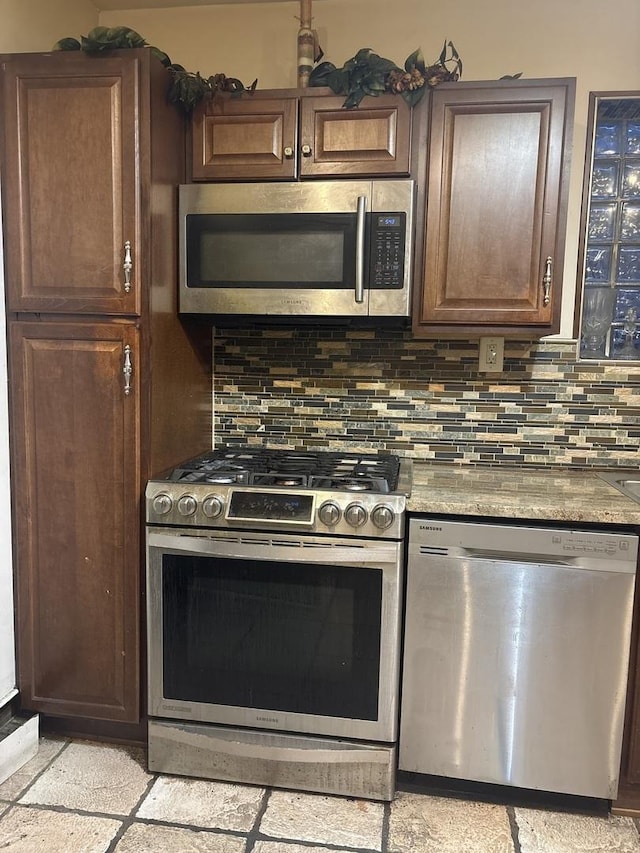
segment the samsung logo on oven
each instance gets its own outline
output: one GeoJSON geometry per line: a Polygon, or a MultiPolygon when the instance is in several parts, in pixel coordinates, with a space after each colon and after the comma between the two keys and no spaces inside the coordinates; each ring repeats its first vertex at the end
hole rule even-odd
{"type": "Polygon", "coordinates": [[[270,717],[262,716],[256,716],[256,721],[270,723],[277,723],[279,722],[279,718],[270,717]]]}
{"type": "Polygon", "coordinates": [[[436,526],[426,525],[420,524],[419,527],[420,530],[424,530],[440,532],[442,531],[442,527],[440,526],[436,526]]]}
{"type": "Polygon", "coordinates": [[[163,702],[162,709],[166,711],[177,711],[187,713],[192,713],[192,709],[186,706],[170,705],[163,702]]]}

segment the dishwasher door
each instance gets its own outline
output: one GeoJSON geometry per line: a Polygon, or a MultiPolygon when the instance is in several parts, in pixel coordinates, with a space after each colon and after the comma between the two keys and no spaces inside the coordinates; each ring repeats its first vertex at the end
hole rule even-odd
{"type": "Polygon", "coordinates": [[[444,521],[416,517],[410,521],[405,642],[399,752],[399,770],[606,799],[615,798],[618,786],[638,539],[637,535],[444,521]]]}

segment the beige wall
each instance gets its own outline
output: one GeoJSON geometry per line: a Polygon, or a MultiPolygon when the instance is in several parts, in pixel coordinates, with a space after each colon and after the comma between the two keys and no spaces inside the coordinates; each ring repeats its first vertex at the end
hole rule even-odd
{"type": "Polygon", "coordinates": [[[0,0],[0,52],[25,52],[50,50],[57,40],[66,36],[78,36],[87,32],[98,23],[98,13],[91,0],[0,0]]]}
{"type": "MultiPolygon", "coordinates": [[[[315,0],[313,5],[314,23],[327,59],[340,66],[361,47],[368,47],[402,65],[407,55],[420,46],[428,61],[437,58],[445,38],[453,41],[464,62],[464,79],[491,79],[521,71],[527,77],[576,76],[577,96],[565,278],[562,334],[571,336],[586,125],[588,91],[640,89],[640,3],[636,0],[536,0],[458,0],[448,3],[427,3],[423,0],[404,0],[399,4],[383,0],[315,0]]],[[[257,77],[260,88],[296,86],[296,45],[298,1],[285,2],[213,6],[100,13],[100,23],[108,26],[125,24],[139,31],[149,42],[166,51],[174,61],[206,75],[222,72],[248,83],[257,77]]]]}

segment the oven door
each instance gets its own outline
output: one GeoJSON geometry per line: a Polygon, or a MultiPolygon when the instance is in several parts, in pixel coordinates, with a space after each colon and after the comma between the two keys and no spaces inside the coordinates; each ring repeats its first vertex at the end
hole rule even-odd
{"type": "Polygon", "coordinates": [[[397,726],[401,595],[401,543],[340,539],[271,533],[222,531],[209,534],[186,529],[147,529],[147,581],[149,692],[149,716],[387,742],[395,741],[397,726]]]}

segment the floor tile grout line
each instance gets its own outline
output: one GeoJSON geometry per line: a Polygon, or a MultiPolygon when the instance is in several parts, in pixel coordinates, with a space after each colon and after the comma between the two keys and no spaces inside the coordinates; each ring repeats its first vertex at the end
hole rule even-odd
{"type": "Polygon", "coordinates": [[[381,845],[380,847],[381,853],[387,853],[389,840],[389,833],[391,813],[391,802],[385,802],[383,805],[383,819],[381,837],[381,845]]]}
{"type": "Polygon", "coordinates": [[[65,814],[74,814],[83,817],[90,817],[122,821],[127,820],[129,816],[125,813],[121,813],[94,811],[66,806],[61,804],[32,802],[26,803],[16,802],[11,804],[17,808],[26,810],[30,809],[47,811],[65,814]]]}
{"type": "Polygon", "coordinates": [[[132,824],[138,823],[143,825],[156,826],[167,828],[188,829],[212,834],[223,835],[227,837],[247,838],[249,833],[245,830],[235,829],[230,829],[222,827],[210,827],[189,823],[164,820],[157,818],[147,818],[134,816],[130,819],[132,824]]]}
{"type": "Polygon", "coordinates": [[[259,832],[259,827],[263,817],[267,809],[268,805],[273,789],[269,788],[265,788],[260,805],[258,809],[252,826],[247,836],[247,839],[245,847],[245,853],[250,853],[254,850],[255,843],[258,838],[259,832]]]}
{"type": "Polygon", "coordinates": [[[135,817],[137,812],[148,797],[158,778],[158,774],[153,774],[148,781],[146,786],[135,805],[132,808],[129,813],[129,817],[135,817]]]}
{"type": "Polygon", "coordinates": [[[507,805],[506,808],[514,849],[514,853],[522,853],[519,836],[519,827],[516,816],[515,809],[512,805],[507,805]]]}
{"type": "Polygon", "coordinates": [[[121,825],[112,839],[105,853],[113,853],[125,833],[135,822],[136,813],[151,791],[157,779],[157,775],[152,775],[149,779],[145,788],[138,800],[133,806],[125,820],[122,821],[121,825]]]}
{"type": "Polygon", "coordinates": [[[143,825],[158,826],[167,828],[186,829],[232,837],[247,838],[247,832],[243,830],[228,829],[220,827],[209,827],[196,824],[141,817],[132,814],[92,811],[79,808],[73,808],[58,804],[30,803],[21,803],[17,802],[8,804],[10,808],[14,807],[25,810],[32,809],[94,818],[115,820],[132,825],[138,823],[143,825]]]}

